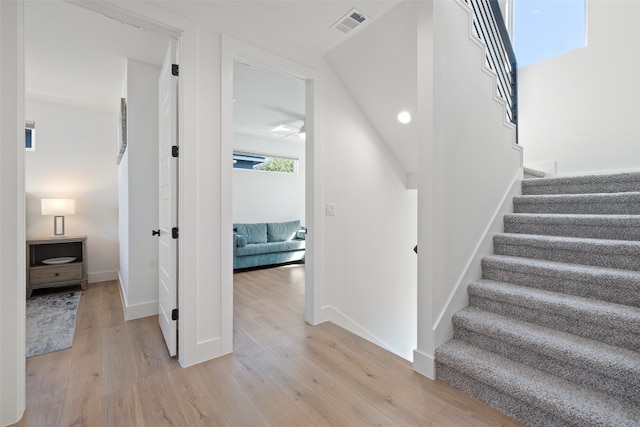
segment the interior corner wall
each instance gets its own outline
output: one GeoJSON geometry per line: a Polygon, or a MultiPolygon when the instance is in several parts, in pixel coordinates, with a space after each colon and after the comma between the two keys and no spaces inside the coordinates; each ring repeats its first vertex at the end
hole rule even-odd
{"type": "Polygon", "coordinates": [[[637,77],[640,73],[640,57],[637,53],[637,42],[640,38],[640,2],[623,0],[587,1],[587,46],[569,53],[530,65],[519,70],[519,129],[520,141],[524,148],[525,165],[548,161],[556,161],[558,175],[631,170],[638,170],[640,155],[640,128],[637,124],[640,113],[640,87],[637,77]]]}
{"type": "Polygon", "coordinates": [[[323,90],[321,94],[323,106],[322,133],[322,206],[318,206],[322,219],[323,240],[322,253],[322,274],[323,280],[322,313],[325,318],[409,360],[416,345],[416,283],[417,259],[413,249],[416,243],[417,228],[417,192],[405,188],[405,177],[396,173],[401,169],[388,147],[374,129],[328,64],[323,72],[323,90]],[[335,204],[335,216],[325,216],[325,204],[335,204]]]}
{"type": "Polygon", "coordinates": [[[125,316],[128,320],[157,314],[158,306],[158,240],[150,232],[158,226],[158,82],[160,67],[128,59],[125,80],[127,111],[127,148],[119,166],[120,232],[120,279],[125,316]]]}
{"type": "Polygon", "coordinates": [[[67,235],[87,235],[87,266],[89,282],[117,279],[118,262],[117,169],[115,158],[116,113],[101,111],[35,99],[27,97],[25,112],[27,120],[35,121],[35,151],[25,152],[26,228],[27,238],[47,237],[53,235],[53,217],[41,215],[41,198],[76,198],[76,214],[65,216],[65,230],[67,235]]]}
{"type": "Polygon", "coordinates": [[[299,220],[304,224],[305,216],[305,141],[273,140],[236,134],[234,140],[234,149],[237,150],[277,156],[297,158],[298,170],[293,174],[237,169],[233,170],[233,223],[268,222],[299,220]]]}

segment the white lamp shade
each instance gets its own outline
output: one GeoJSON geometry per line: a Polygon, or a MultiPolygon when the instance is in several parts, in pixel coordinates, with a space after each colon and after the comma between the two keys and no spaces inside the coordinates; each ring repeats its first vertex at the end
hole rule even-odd
{"type": "Polygon", "coordinates": [[[41,210],[42,215],[62,215],[75,214],[75,199],[41,199],[41,210]]]}

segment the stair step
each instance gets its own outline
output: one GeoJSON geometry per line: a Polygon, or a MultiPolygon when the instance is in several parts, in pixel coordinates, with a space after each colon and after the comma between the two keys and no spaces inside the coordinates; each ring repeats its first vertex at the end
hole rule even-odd
{"type": "Polygon", "coordinates": [[[469,306],[558,330],[634,351],[640,351],[640,308],[590,299],[581,297],[483,279],[470,283],[468,288],[469,306]]]}
{"type": "Polygon", "coordinates": [[[546,178],[542,179],[534,179],[523,181],[522,186],[522,191],[524,195],[537,194],[557,194],[600,193],[623,192],[635,192],[640,191],[640,173],[636,172],[624,173],[600,175],[546,178]]]}
{"type": "Polygon", "coordinates": [[[504,219],[505,233],[531,234],[572,237],[595,238],[617,240],[633,240],[640,241],[640,215],[591,215],[557,214],[518,213],[514,214],[505,214],[504,219]]]}
{"type": "Polygon", "coordinates": [[[482,277],[489,280],[512,283],[516,285],[525,286],[621,304],[640,307],[640,272],[633,271],[581,265],[501,255],[490,255],[482,259],[482,277]]]}
{"type": "Polygon", "coordinates": [[[532,426],[576,425],[585,426],[637,426],[640,422],[640,410],[638,406],[586,388],[536,369],[521,364],[458,340],[452,340],[440,347],[436,352],[436,370],[438,378],[464,391],[511,416],[532,426]]]}
{"type": "Polygon", "coordinates": [[[584,194],[538,195],[529,195],[515,196],[513,199],[515,213],[583,214],[628,215],[640,215],[640,192],[628,192],[624,193],[606,193],[584,194]]]}
{"type": "Polygon", "coordinates": [[[506,317],[501,315],[470,307],[456,314],[453,319],[454,329],[454,338],[461,340],[528,366],[536,368],[544,365],[547,372],[578,384],[640,404],[640,384],[637,380],[640,376],[640,353],[624,349],[534,324],[506,317]]]}
{"type": "Polygon", "coordinates": [[[494,247],[494,253],[498,255],[505,255],[553,261],[631,270],[640,271],[640,241],[629,241],[594,239],[553,236],[543,236],[527,234],[518,234],[500,233],[495,235],[493,239],[494,247]]]}

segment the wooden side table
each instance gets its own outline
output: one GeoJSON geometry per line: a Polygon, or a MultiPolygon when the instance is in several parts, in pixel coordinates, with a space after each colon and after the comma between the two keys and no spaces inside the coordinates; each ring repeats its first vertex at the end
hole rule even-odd
{"type": "Polygon", "coordinates": [[[68,236],[64,237],[52,237],[31,239],[26,242],[27,276],[27,299],[31,296],[33,289],[66,286],[76,284],[80,284],[83,290],[86,289],[87,283],[86,244],[87,236],[68,236]]]}

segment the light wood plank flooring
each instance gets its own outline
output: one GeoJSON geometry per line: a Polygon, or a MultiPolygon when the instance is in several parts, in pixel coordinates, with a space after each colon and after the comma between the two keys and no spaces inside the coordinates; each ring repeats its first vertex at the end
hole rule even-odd
{"type": "Polygon", "coordinates": [[[412,371],[410,363],[330,323],[312,326],[303,322],[304,286],[304,268],[300,265],[234,274],[234,353],[190,368],[181,368],[176,360],[168,357],[155,317],[124,322],[117,282],[92,283],[82,295],[74,344],[70,349],[27,359],[27,411],[18,426],[393,426],[520,426],[516,422],[445,384],[427,379],[412,371]]]}

